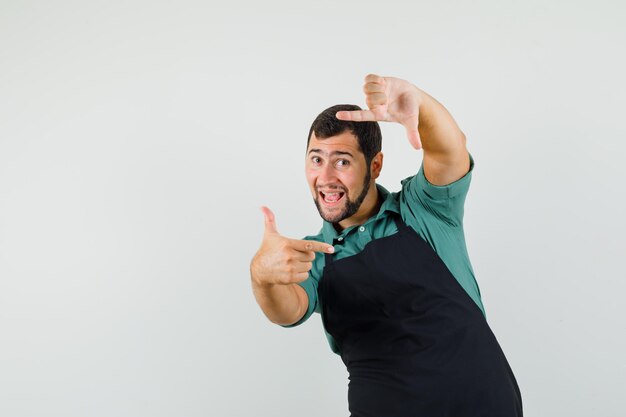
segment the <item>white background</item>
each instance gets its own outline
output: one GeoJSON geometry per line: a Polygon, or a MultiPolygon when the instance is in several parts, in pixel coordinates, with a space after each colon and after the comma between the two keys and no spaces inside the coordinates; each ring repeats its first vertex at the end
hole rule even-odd
{"type": "MultiPolygon", "coordinates": [[[[343,2],[161,1],[0,1],[0,417],[39,416],[347,416],[347,374],[339,357],[328,349],[318,314],[298,328],[284,329],[270,323],[255,303],[249,283],[249,264],[264,231],[261,204],[274,209],[280,232],[294,239],[318,232],[321,223],[305,182],[303,168],[306,134],[316,114],[335,103],[364,104],[363,77],[370,72],[407,79],[445,104],[466,134],[476,166],[466,205],[467,243],[490,323],[518,379],[527,416],[623,416],[626,369],[624,241],[626,105],[626,7],[622,1],[343,2]]],[[[422,154],[410,148],[401,126],[384,124],[383,128],[385,163],[380,183],[397,192],[400,180],[417,172],[422,154]]]]}

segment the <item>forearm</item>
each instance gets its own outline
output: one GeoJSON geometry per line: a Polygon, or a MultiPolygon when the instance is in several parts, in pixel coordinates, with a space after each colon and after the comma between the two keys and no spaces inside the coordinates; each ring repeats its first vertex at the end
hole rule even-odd
{"type": "Polygon", "coordinates": [[[420,100],[419,115],[419,124],[418,128],[422,142],[424,153],[443,155],[449,154],[452,155],[457,154],[465,148],[465,136],[452,116],[444,106],[431,96],[417,87],[415,87],[420,100]]]}
{"type": "Polygon", "coordinates": [[[466,137],[446,108],[434,98],[415,86],[418,93],[420,104],[418,128],[422,143],[424,155],[423,159],[425,175],[429,182],[436,185],[446,185],[464,176],[469,171],[469,156],[466,146],[466,137]]]}
{"type": "Polygon", "coordinates": [[[258,304],[266,316],[271,322],[282,325],[292,324],[299,320],[304,314],[308,305],[308,301],[306,294],[302,288],[296,284],[280,285],[282,284],[264,284],[257,282],[252,274],[251,282],[254,295],[258,304]]]}

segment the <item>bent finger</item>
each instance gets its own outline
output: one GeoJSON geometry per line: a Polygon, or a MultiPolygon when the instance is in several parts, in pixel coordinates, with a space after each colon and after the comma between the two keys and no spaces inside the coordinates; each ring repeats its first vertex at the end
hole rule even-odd
{"type": "Polygon", "coordinates": [[[295,272],[298,273],[302,273],[306,272],[308,273],[312,268],[312,262],[298,262],[294,267],[295,272]]]}
{"type": "Polygon", "coordinates": [[[293,275],[293,281],[297,283],[297,282],[301,282],[306,280],[309,276],[309,272],[301,272],[293,275]]]}
{"type": "Polygon", "coordinates": [[[301,262],[312,262],[315,258],[316,256],[314,251],[304,251],[294,250],[293,256],[293,260],[294,259],[301,262]]]}
{"type": "Polygon", "coordinates": [[[367,94],[368,93],[384,93],[385,91],[386,86],[380,83],[368,82],[370,83],[366,83],[363,87],[363,91],[367,94]]]}
{"type": "Polygon", "coordinates": [[[371,110],[374,106],[383,105],[387,103],[387,98],[386,94],[382,93],[371,93],[373,94],[368,94],[366,97],[366,103],[371,110]]]}
{"type": "Polygon", "coordinates": [[[367,74],[364,80],[366,84],[367,83],[375,83],[384,84],[385,82],[385,78],[376,74],[367,74]]]}

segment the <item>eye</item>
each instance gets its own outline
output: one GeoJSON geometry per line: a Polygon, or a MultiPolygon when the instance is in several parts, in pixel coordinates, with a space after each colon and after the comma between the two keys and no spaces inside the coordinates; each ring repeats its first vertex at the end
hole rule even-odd
{"type": "Polygon", "coordinates": [[[319,156],[315,155],[313,155],[310,160],[312,165],[317,166],[318,166],[322,165],[323,161],[319,156]]]}
{"type": "Polygon", "coordinates": [[[339,167],[345,167],[349,165],[350,163],[351,162],[345,159],[341,159],[337,161],[336,164],[339,167]]]}

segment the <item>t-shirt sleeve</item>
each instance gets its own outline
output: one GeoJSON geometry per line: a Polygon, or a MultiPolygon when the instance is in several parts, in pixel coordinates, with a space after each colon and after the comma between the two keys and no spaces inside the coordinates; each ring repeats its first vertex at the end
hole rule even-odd
{"type": "Polygon", "coordinates": [[[464,212],[464,203],[470,185],[474,162],[473,158],[469,154],[470,162],[470,166],[468,172],[461,178],[449,184],[442,186],[432,184],[425,178],[423,162],[417,174],[402,181],[402,186],[405,203],[410,208],[414,208],[421,207],[438,218],[452,226],[461,226],[464,212]]]}
{"type": "MultiPolygon", "coordinates": [[[[313,262],[313,266],[309,273],[309,275],[307,279],[296,284],[304,289],[308,297],[308,306],[305,314],[295,323],[288,325],[280,325],[283,327],[288,328],[297,326],[305,322],[318,308],[318,284],[319,278],[318,273],[320,262],[323,262],[323,254],[316,252],[316,257],[313,262]]],[[[314,240],[306,236],[304,240],[314,240]]]]}

